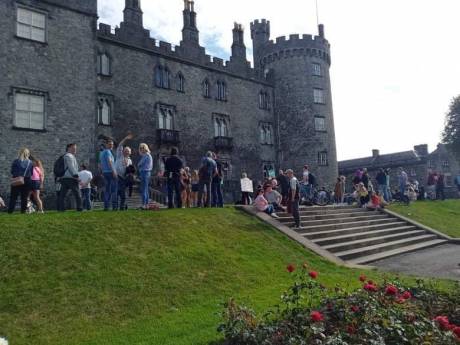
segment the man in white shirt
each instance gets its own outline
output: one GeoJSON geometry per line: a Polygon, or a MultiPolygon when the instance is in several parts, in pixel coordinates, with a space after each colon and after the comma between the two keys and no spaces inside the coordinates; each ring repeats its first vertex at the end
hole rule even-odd
{"type": "Polygon", "coordinates": [[[295,225],[295,229],[300,229],[299,203],[300,198],[299,185],[297,178],[293,175],[293,170],[289,169],[285,172],[289,179],[289,195],[288,208],[288,212],[292,214],[294,219],[295,225]]]}
{"type": "Polygon", "coordinates": [[[67,192],[71,190],[76,200],[77,211],[82,211],[82,201],[79,187],[78,174],[78,164],[76,158],[77,146],[75,143],[71,143],[66,146],[66,153],[64,156],[64,162],[65,172],[63,177],[59,179],[61,186],[58,199],[58,211],[65,212],[65,200],[67,192]]]}
{"type": "Polygon", "coordinates": [[[87,170],[87,169],[86,165],[82,164],[80,172],[78,173],[79,179],[79,186],[82,194],[83,204],[83,209],[85,209],[89,211],[92,207],[91,202],[91,182],[93,178],[93,176],[91,172],[87,170]]]}

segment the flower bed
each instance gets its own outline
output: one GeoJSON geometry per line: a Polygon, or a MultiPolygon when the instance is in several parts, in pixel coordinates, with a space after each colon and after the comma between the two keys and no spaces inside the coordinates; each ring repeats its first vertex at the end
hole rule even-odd
{"type": "Polygon", "coordinates": [[[357,344],[370,345],[437,344],[441,345],[460,344],[460,293],[458,289],[452,293],[440,293],[420,279],[412,286],[405,286],[400,280],[386,281],[379,283],[369,280],[363,275],[357,278],[363,283],[362,288],[350,293],[338,286],[332,289],[327,288],[320,283],[321,275],[305,264],[299,270],[291,263],[286,269],[295,278],[292,285],[281,297],[281,303],[260,317],[247,307],[239,305],[233,300],[226,303],[223,315],[223,322],[219,327],[219,331],[224,333],[226,345],[264,345],[357,344]]]}

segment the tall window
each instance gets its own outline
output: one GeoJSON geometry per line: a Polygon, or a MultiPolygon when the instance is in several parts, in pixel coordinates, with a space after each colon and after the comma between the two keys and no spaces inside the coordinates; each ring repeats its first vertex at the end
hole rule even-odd
{"type": "Polygon", "coordinates": [[[313,88],[313,93],[314,103],[321,104],[325,104],[324,93],[322,89],[319,89],[315,88],[314,90],[313,88]]]}
{"type": "Polygon", "coordinates": [[[260,125],[260,142],[263,144],[273,145],[273,126],[269,123],[264,123],[260,125]]]}
{"type": "Polygon", "coordinates": [[[259,108],[262,109],[269,110],[270,108],[270,97],[268,92],[262,91],[259,94],[259,108]]]}
{"type": "Polygon", "coordinates": [[[211,97],[210,90],[210,84],[208,80],[206,78],[203,82],[203,95],[205,98],[209,98],[211,97]]]}
{"type": "Polygon", "coordinates": [[[315,130],[318,131],[326,131],[326,129],[325,118],[321,116],[315,116],[314,121],[315,119],[315,130]]]}
{"type": "Polygon", "coordinates": [[[44,95],[36,95],[17,92],[15,94],[15,110],[14,127],[20,128],[42,130],[44,129],[45,121],[45,99],[44,95]]]}
{"type": "Polygon", "coordinates": [[[217,99],[223,101],[225,101],[227,98],[227,90],[226,83],[223,81],[217,81],[217,99]]]}
{"type": "Polygon", "coordinates": [[[158,128],[160,129],[173,130],[174,128],[174,124],[173,119],[174,109],[171,107],[160,105],[158,108],[158,128]]]}
{"type": "Polygon", "coordinates": [[[274,178],[276,175],[275,166],[274,164],[270,162],[267,162],[263,164],[263,172],[264,178],[274,178]]]}
{"type": "Polygon", "coordinates": [[[160,87],[158,88],[170,89],[170,72],[169,68],[161,65],[158,65],[155,69],[155,86],[160,87]]]}
{"type": "Polygon", "coordinates": [[[325,152],[319,152],[318,155],[318,165],[321,166],[326,166],[328,165],[328,161],[327,152],[323,151],[325,152]]]}
{"type": "Polygon", "coordinates": [[[41,42],[46,42],[46,15],[43,13],[20,7],[17,7],[17,36],[41,42]]]}
{"type": "Polygon", "coordinates": [[[98,123],[101,125],[109,125],[111,124],[112,116],[112,102],[110,98],[106,96],[100,95],[98,101],[98,123]]]}
{"type": "Polygon", "coordinates": [[[228,122],[226,118],[222,116],[215,116],[214,119],[214,133],[215,137],[228,137],[229,135],[228,126],[228,122]]]}
{"type": "Polygon", "coordinates": [[[185,79],[182,73],[180,72],[179,72],[176,77],[176,90],[180,92],[185,92],[185,79]]]}
{"type": "Polygon", "coordinates": [[[312,74],[315,76],[322,76],[322,69],[321,64],[317,63],[313,63],[312,66],[312,74]]]}
{"type": "Polygon", "coordinates": [[[104,54],[100,54],[98,57],[98,74],[106,76],[110,76],[111,74],[111,61],[109,56],[105,53],[104,54]]]}

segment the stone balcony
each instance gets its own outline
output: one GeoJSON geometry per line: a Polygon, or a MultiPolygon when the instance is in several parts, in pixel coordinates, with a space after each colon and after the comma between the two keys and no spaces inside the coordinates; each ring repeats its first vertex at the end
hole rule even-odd
{"type": "Polygon", "coordinates": [[[233,138],[229,137],[228,137],[219,136],[214,138],[214,145],[216,150],[225,150],[229,151],[233,149],[233,138]]]}
{"type": "Polygon", "coordinates": [[[163,129],[158,129],[157,131],[157,135],[158,141],[160,145],[165,144],[167,144],[176,145],[180,143],[180,135],[179,137],[180,132],[175,130],[163,129]]]}

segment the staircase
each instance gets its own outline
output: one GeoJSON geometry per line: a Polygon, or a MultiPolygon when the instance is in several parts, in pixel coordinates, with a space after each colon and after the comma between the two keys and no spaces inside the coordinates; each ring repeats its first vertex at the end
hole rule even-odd
{"type": "MultiPolygon", "coordinates": [[[[129,209],[138,209],[142,206],[141,197],[137,189],[134,189],[131,197],[126,196],[126,204],[129,209]]],[[[156,202],[160,204],[160,208],[166,208],[166,196],[161,192],[154,189],[150,189],[150,200],[156,202]]],[[[100,210],[104,209],[104,201],[93,201],[92,206],[93,210],[100,210]]],[[[102,197],[103,199],[103,194],[102,197]]]]}
{"type": "MultiPolygon", "coordinates": [[[[300,207],[301,228],[295,230],[301,235],[341,259],[351,264],[365,264],[392,256],[435,246],[449,242],[436,234],[395,217],[378,211],[371,211],[351,206],[327,206],[323,207],[300,207]]],[[[291,215],[287,213],[277,213],[279,216],[278,221],[289,227],[293,227],[294,223],[291,215]]]]}

